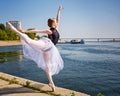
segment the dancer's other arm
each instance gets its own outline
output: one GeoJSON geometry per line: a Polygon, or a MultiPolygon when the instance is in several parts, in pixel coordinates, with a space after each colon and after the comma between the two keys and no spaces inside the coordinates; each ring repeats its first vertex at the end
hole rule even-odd
{"type": "Polygon", "coordinates": [[[20,29],[19,31],[20,31],[24,33],[41,33],[52,34],[51,30],[45,29],[47,30],[36,30],[38,29],[32,30],[24,30],[20,29]]]}

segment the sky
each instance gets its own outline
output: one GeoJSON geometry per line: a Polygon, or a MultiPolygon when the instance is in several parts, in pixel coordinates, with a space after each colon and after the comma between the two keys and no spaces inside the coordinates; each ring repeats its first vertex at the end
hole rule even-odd
{"type": "Polygon", "coordinates": [[[48,18],[55,18],[57,14],[57,12],[59,5],[62,5],[64,8],[61,12],[59,29],[60,37],[63,38],[120,38],[120,0],[0,0],[0,23],[6,24],[7,21],[11,21],[16,20],[21,21],[23,29],[33,28],[38,29],[49,29],[48,25],[47,27],[47,22],[48,18]]]}

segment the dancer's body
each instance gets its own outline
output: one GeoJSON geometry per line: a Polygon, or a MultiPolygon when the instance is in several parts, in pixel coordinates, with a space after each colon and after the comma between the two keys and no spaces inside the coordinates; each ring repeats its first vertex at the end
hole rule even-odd
{"type": "MultiPolygon", "coordinates": [[[[30,59],[31,59],[37,63],[38,67],[42,68],[46,73],[49,81],[49,85],[52,89],[52,91],[55,91],[55,87],[52,77],[52,75],[60,73],[58,72],[63,69],[64,65],[63,66],[63,61],[57,49],[54,45],[55,44],[58,42],[53,43],[55,42],[52,43],[50,39],[46,38],[42,38],[39,40],[38,41],[34,40],[33,40],[26,35],[27,34],[21,33],[23,32],[33,33],[32,32],[38,33],[36,32],[41,33],[45,33],[49,35],[53,34],[51,30],[29,30],[31,31],[26,30],[22,30],[21,27],[18,31],[13,25],[12,27],[12,24],[8,22],[8,24],[11,30],[12,30],[20,36],[23,44],[23,50],[24,56],[30,59]]],[[[59,12],[62,8],[63,7],[59,7],[58,14],[58,15],[57,19],[52,20],[56,22],[52,23],[51,22],[51,27],[52,27],[56,30],[58,29],[59,13],[59,12]]],[[[56,38],[58,38],[57,36],[56,38]]]]}

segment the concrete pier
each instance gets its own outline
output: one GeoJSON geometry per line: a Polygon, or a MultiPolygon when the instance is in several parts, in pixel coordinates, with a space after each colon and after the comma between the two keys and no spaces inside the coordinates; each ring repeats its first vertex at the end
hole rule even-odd
{"type": "Polygon", "coordinates": [[[51,92],[51,88],[46,84],[41,83],[33,81],[19,77],[18,77],[4,73],[0,72],[0,96],[90,96],[90,95],[83,93],[74,91],[74,90],[65,89],[65,88],[56,87],[56,91],[55,92],[51,92]]]}

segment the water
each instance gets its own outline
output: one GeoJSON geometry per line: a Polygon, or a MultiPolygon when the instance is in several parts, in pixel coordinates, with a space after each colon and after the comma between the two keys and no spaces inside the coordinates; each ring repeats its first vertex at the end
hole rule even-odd
{"type": "MultiPolygon", "coordinates": [[[[71,89],[89,94],[92,96],[96,96],[98,93],[102,93],[106,96],[120,96],[120,42],[89,42],[87,43],[82,45],[78,44],[58,44],[57,47],[59,50],[61,54],[65,64],[64,70],[63,70],[57,75],[53,76],[54,81],[56,85],[57,86],[66,88],[71,89]]],[[[22,46],[9,46],[5,47],[0,47],[0,71],[3,72],[29,79],[40,82],[44,83],[48,83],[48,81],[45,72],[38,68],[36,64],[34,62],[23,57],[22,50],[22,46]]]]}

